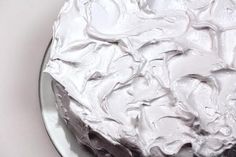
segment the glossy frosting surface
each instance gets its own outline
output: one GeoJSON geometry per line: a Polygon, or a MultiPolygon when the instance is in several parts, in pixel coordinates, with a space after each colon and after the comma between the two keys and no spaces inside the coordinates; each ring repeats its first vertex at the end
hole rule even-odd
{"type": "Polygon", "coordinates": [[[51,74],[54,79],[64,86],[70,97],[78,103],[71,103],[71,110],[84,122],[107,139],[112,143],[118,144],[121,138],[137,145],[145,156],[154,156],[158,153],[169,155],[177,154],[184,145],[191,144],[194,153],[202,156],[219,155],[225,150],[231,148],[236,142],[236,4],[236,0],[67,0],[54,26],[54,31],[52,49],[50,60],[45,71],[51,74]]]}

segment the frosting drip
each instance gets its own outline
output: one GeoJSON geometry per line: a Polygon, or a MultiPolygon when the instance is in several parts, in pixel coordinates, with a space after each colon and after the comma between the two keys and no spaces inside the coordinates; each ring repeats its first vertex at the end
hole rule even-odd
{"type": "Polygon", "coordinates": [[[204,156],[215,156],[232,147],[236,142],[236,26],[236,1],[231,0],[110,0],[67,0],[54,26],[54,33],[50,60],[45,71],[51,74],[54,79],[64,86],[69,95],[76,103],[70,103],[70,110],[94,130],[99,133],[113,144],[118,144],[123,139],[138,146],[145,156],[155,156],[155,154],[174,155],[178,153],[184,145],[191,144],[194,154],[204,156]]]}

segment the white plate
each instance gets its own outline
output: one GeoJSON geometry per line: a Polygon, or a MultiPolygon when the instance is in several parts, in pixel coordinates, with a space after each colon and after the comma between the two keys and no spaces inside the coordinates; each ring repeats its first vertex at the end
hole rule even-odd
{"type": "Polygon", "coordinates": [[[63,121],[58,115],[58,114],[55,103],[55,98],[52,90],[51,83],[52,79],[50,75],[46,73],[43,72],[48,61],[50,52],[50,44],[49,44],[43,60],[40,72],[39,85],[39,94],[42,113],[42,114],[46,129],[50,138],[52,142],[55,146],[59,153],[63,157],[93,157],[93,155],[86,150],[84,146],[79,145],[76,141],[74,136],[72,134],[67,128],[63,121]]]}

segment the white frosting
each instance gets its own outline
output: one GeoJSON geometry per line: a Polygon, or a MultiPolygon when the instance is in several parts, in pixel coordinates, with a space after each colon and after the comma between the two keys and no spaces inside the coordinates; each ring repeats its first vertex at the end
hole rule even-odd
{"type": "Polygon", "coordinates": [[[137,145],[143,152],[145,156],[152,155],[158,151],[168,155],[172,155],[178,153],[182,146],[189,143],[196,154],[204,156],[217,155],[236,144],[236,15],[236,0],[230,0],[69,0],[65,4],[60,13],[59,17],[54,26],[54,32],[51,56],[46,71],[56,80],[64,86],[69,95],[79,103],[72,103],[70,107],[74,113],[80,117],[85,123],[113,143],[118,143],[119,139],[125,139],[137,145]]]}

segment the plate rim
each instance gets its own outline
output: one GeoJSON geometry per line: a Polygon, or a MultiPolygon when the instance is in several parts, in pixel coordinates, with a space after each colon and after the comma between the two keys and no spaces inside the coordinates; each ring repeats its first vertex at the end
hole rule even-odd
{"type": "Polygon", "coordinates": [[[51,143],[60,157],[64,157],[63,156],[58,148],[58,146],[57,148],[55,142],[52,138],[49,131],[47,130],[49,130],[46,124],[46,121],[44,116],[43,115],[42,98],[42,93],[41,95],[42,90],[41,86],[42,76],[44,64],[47,54],[47,53],[49,50],[51,46],[52,42],[53,39],[51,38],[46,48],[43,56],[41,61],[39,74],[38,77],[38,92],[39,104],[40,108],[41,118],[43,121],[43,123],[44,129],[51,143]]]}

